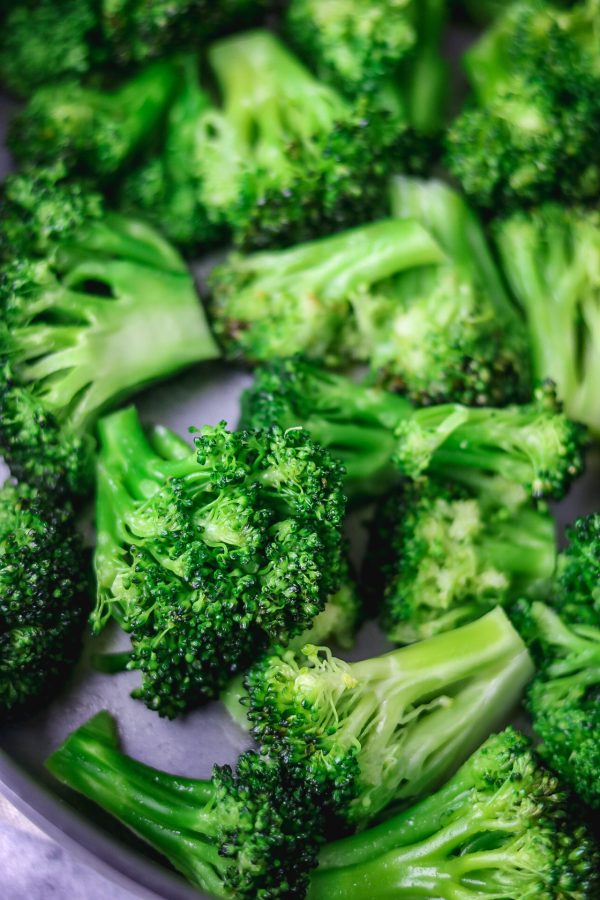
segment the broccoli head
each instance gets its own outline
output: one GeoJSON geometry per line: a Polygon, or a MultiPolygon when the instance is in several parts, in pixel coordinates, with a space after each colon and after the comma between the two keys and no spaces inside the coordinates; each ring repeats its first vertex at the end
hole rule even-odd
{"type": "Polygon", "coordinates": [[[284,640],[305,629],[323,608],[327,597],[339,589],[344,570],[341,526],[344,510],[340,467],[301,430],[228,433],[223,424],[203,429],[192,448],[164,428],[145,434],[133,407],[108,416],[100,422],[96,567],[99,595],[92,621],[98,631],[111,616],[132,636],[130,668],[142,671],[142,684],[136,695],[158,713],[172,717],[198,703],[216,696],[234,674],[252,662],[270,642],[284,640]]]}
{"type": "Polygon", "coordinates": [[[75,529],[73,509],[65,502],[58,502],[56,497],[24,484],[15,485],[7,482],[0,490],[0,719],[31,711],[50,698],[63,682],[66,675],[79,656],[86,614],[88,583],[83,549],[75,529]]]}
{"type": "Polygon", "coordinates": [[[476,622],[376,658],[348,664],[332,656],[329,650],[308,645],[299,653],[288,649],[268,656],[245,676],[253,734],[265,752],[275,752],[307,772],[307,781],[322,784],[323,804],[331,813],[354,825],[370,820],[392,802],[406,805],[444,781],[516,704],[534,669],[526,648],[502,610],[497,608],[476,622]]]}
{"type": "Polygon", "coordinates": [[[599,894],[600,856],[592,833],[572,812],[571,801],[554,777],[543,768],[531,750],[528,740],[511,727],[489,738],[441,789],[404,812],[372,828],[323,847],[307,896],[308,900],[363,900],[366,896],[390,900],[439,897],[472,900],[480,898],[574,898],[592,900],[599,894]]]}
{"type": "Polygon", "coordinates": [[[600,513],[579,518],[567,531],[568,547],[559,555],[558,566],[558,587],[554,601],[568,621],[598,627],[600,623],[600,513]]]}

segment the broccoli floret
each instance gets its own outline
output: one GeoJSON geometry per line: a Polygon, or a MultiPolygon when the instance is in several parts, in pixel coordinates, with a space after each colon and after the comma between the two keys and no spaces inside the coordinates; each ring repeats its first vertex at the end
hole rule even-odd
{"type": "Polygon", "coordinates": [[[6,181],[4,235],[23,254],[0,268],[0,394],[3,413],[0,425],[0,449],[15,475],[47,487],[85,495],[93,479],[93,428],[97,416],[110,405],[151,382],[168,376],[194,363],[220,355],[207,324],[192,279],[174,249],[148,226],[104,211],[100,198],[75,185],[53,188],[43,178],[37,183],[24,174],[6,181]]]}
{"type": "Polygon", "coordinates": [[[171,104],[165,125],[164,141],[159,152],[149,156],[135,169],[126,175],[120,187],[120,206],[126,213],[140,215],[151,222],[176,244],[189,252],[214,243],[223,236],[223,230],[211,222],[202,201],[202,180],[197,162],[199,138],[197,123],[210,106],[210,99],[200,86],[198,72],[198,62],[194,56],[182,60],[182,83],[171,104]]]}
{"type": "Polygon", "coordinates": [[[539,380],[550,376],[556,383],[559,395],[569,416],[588,425],[595,433],[600,433],[600,402],[597,387],[600,382],[600,219],[596,212],[574,209],[548,203],[533,211],[516,213],[495,222],[495,236],[509,284],[524,313],[529,332],[530,351],[535,375],[539,380]]]}
{"type": "Polygon", "coordinates": [[[385,209],[385,187],[392,166],[399,170],[417,170],[429,161],[429,147],[404,122],[384,111],[375,111],[367,102],[346,100],[332,88],[320,83],[270,31],[252,31],[223,40],[209,47],[208,57],[221,93],[221,108],[208,111],[199,121],[198,165],[202,173],[203,201],[214,219],[231,227],[236,245],[244,249],[283,246],[302,241],[381,216],[385,209]]]}
{"type": "Polygon", "coordinates": [[[365,823],[392,802],[408,804],[443,782],[515,705],[534,670],[528,652],[503,611],[499,607],[476,622],[376,658],[348,664],[334,657],[329,650],[308,645],[300,653],[288,650],[270,656],[249,671],[246,680],[253,734],[265,751],[282,754],[291,764],[307,770],[307,780],[323,784],[325,806],[331,804],[331,813],[352,824],[365,823]]]}
{"type": "Polygon", "coordinates": [[[399,643],[408,643],[445,631],[476,618],[498,604],[506,605],[526,593],[537,592],[549,583],[556,566],[556,546],[553,520],[544,504],[534,507],[524,490],[500,479],[481,478],[469,488],[449,482],[430,479],[423,484],[407,483],[384,501],[376,513],[365,563],[365,581],[370,583],[375,600],[381,602],[381,621],[388,638],[399,643]]]}
{"type": "Polygon", "coordinates": [[[71,171],[78,169],[103,178],[115,175],[147,141],[151,140],[159,127],[178,82],[178,67],[170,62],[162,61],[149,66],[117,88],[109,91],[83,86],[78,81],[53,83],[40,88],[34,93],[26,107],[12,120],[8,144],[18,160],[30,163],[51,163],[60,158],[65,159],[71,171]]]}
{"type": "Polygon", "coordinates": [[[276,361],[257,370],[253,385],[245,391],[242,400],[242,421],[245,427],[259,428],[277,424],[283,428],[303,427],[345,465],[346,488],[351,496],[384,494],[401,475],[417,479],[426,473],[461,481],[470,477],[473,471],[501,476],[510,482],[523,487],[535,497],[552,496],[560,498],[582,470],[585,433],[561,413],[551,383],[539,389],[533,403],[503,408],[469,408],[454,403],[415,409],[403,397],[378,389],[355,383],[344,376],[321,370],[302,358],[276,361]]]}
{"type": "Polygon", "coordinates": [[[66,675],[79,656],[87,607],[88,580],[83,562],[84,552],[75,529],[73,511],[69,504],[25,484],[14,485],[7,482],[0,490],[0,720],[33,711],[60,687],[66,675]]]}
{"type": "Polygon", "coordinates": [[[554,601],[568,622],[584,624],[598,627],[600,620],[600,513],[579,518],[567,532],[569,542],[567,548],[560,554],[558,562],[558,587],[554,601]]]}
{"type": "Polygon", "coordinates": [[[307,896],[308,900],[362,900],[367,897],[389,900],[442,897],[469,900],[480,898],[574,898],[590,900],[598,896],[600,859],[592,833],[572,812],[570,799],[562,790],[556,779],[539,764],[526,738],[510,727],[489,738],[439,791],[399,815],[368,830],[324,847],[307,896]]]}
{"type": "Polygon", "coordinates": [[[100,594],[92,622],[98,631],[111,616],[132,636],[131,669],[140,669],[143,683],[135,695],[161,714],[171,717],[219,693],[232,676],[253,661],[272,642],[286,639],[306,628],[339,586],[344,573],[341,526],[344,510],[340,467],[301,430],[227,433],[224,424],[203,429],[192,448],[163,428],[145,434],[133,407],[101,420],[98,480],[96,572],[100,594]]]}
{"type": "Polygon", "coordinates": [[[592,807],[600,808],[600,626],[570,624],[551,608],[539,602],[529,605],[521,601],[515,613],[515,621],[538,658],[539,670],[528,692],[528,709],[532,716],[534,730],[541,742],[540,752],[552,768],[592,807]]]}
{"type": "Polygon", "coordinates": [[[115,722],[108,712],[100,712],[68,737],[64,744],[47,760],[46,766],[59,780],[105,809],[166,857],[194,885],[218,898],[281,898],[301,900],[304,896],[309,872],[316,865],[321,817],[314,788],[305,781],[300,783],[282,762],[247,752],[239,757],[235,774],[229,766],[215,766],[210,782],[160,772],[119,752],[115,722]]]}
{"type": "Polygon", "coordinates": [[[467,193],[480,205],[496,211],[502,207],[537,203],[560,195],[570,201],[596,197],[600,184],[600,171],[596,151],[600,137],[600,66],[596,24],[597,12],[594,2],[578,4],[574,12],[561,12],[543,3],[525,2],[511,5],[481,40],[466,55],[466,66],[472,82],[477,103],[467,108],[451,126],[448,137],[448,165],[467,193]]]}

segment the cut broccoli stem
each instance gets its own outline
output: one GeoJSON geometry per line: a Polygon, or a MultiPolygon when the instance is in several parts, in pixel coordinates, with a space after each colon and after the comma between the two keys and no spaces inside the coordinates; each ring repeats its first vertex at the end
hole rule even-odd
{"type": "Polygon", "coordinates": [[[419,0],[415,5],[416,17],[417,43],[412,56],[401,66],[398,80],[401,85],[408,121],[419,132],[427,134],[435,134],[443,127],[445,106],[447,100],[448,66],[441,53],[441,43],[447,16],[447,0],[419,0]]]}

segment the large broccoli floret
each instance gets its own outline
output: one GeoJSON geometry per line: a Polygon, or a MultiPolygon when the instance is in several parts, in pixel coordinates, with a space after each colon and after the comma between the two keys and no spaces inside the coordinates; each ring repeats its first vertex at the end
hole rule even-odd
{"type": "Polygon", "coordinates": [[[365,563],[365,574],[376,600],[380,600],[382,626],[390,639],[402,643],[409,643],[449,629],[476,618],[498,604],[505,605],[528,592],[540,590],[549,583],[556,566],[556,545],[553,520],[544,504],[535,508],[523,489],[498,478],[480,478],[468,487],[445,481],[429,480],[423,484],[406,484],[385,500],[376,513],[365,563]]]}
{"type": "Polygon", "coordinates": [[[573,814],[570,798],[562,791],[556,779],[539,764],[524,736],[510,728],[489,738],[441,789],[411,808],[378,826],[324,847],[307,896],[308,900],[363,900],[368,897],[389,900],[442,897],[469,900],[484,898],[574,898],[590,900],[598,896],[600,859],[592,833],[573,814]]]}
{"type": "Polygon", "coordinates": [[[60,158],[65,159],[71,171],[78,169],[101,177],[114,176],[146,142],[150,141],[162,122],[169,102],[178,83],[178,67],[170,62],[162,61],[147,67],[115,89],[103,90],[83,86],[78,81],[53,83],[37,89],[25,108],[12,120],[9,143],[12,153],[23,163],[51,163],[60,158]]]}
{"type": "Polygon", "coordinates": [[[344,376],[321,370],[302,358],[274,362],[258,369],[252,386],[245,392],[242,402],[242,421],[246,427],[266,427],[277,423],[281,428],[303,427],[345,465],[346,487],[351,495],[376,495],[384,493],[401,475],[416,479],[427,473],[459,480],[469,478],[473,471],[501,476],[509,482],[522,486],[535,497],[550,496],[561,497],[583,468],[584,432],[561,413],[551,384],[539,389],[532,403],[504,408],[470,408],[456,404],[447,404],[415,409],[404,398],[382,390],[355,383],[344,376]]]}
{"type": "Polygon", "coordinates": [[[596,212],[574,209],[548,203],[531,212],[519,212],[495,222],[495,236],[509,284],[524,313],[527,322],[534,374],[539,379],[550,377],[554,380],[567,412],[574,419],[586,423],[595,432],[600,433],[600,401],[598,389],[600,382],[600,218],[596,212]]]}
{"type": "Polygon", "coordinates": [[[439,785],[514,707],[534,670],[527,650],[502,610],[498,608],[476,622],[376,658],[348,664],[332,656],[329,650],[308,645],[300,653],[288,650],[270,656],[249,671],[246,680],[254,735],[264,749],[282,754],[285,759],[307,771],[307,781],[324,784],[324,804],[332,803],[332,812],[354,825],[371,819],[392,802],[407,804],[439,785]]]}
{"type": "Polygon", "coordinates": [[[0,719],[35,709],[63,683],[65,676],[79,656],[87,607],[86,595],[89,588],[83,550],[75,528],[73,511],[68,503],[58,502],[56,497],[23,484],[15,485],[7,482],[0,490],[0,719]]]}
{"type": "Polygon", "coordinates": [[[341,524],[344,511],[340,467],[301,430],[228,433],[223,425],[203,429],[193,448],[163,428],[145,434],[133,407],[100,421],[96,568],[100,597],[92,620],[97,631],[112,616],[132,636],[131,668],[142,671],[142,684],[136,695],[162,715],[172,716],[219,693],[232,676],[252,662],[273,641],[284,640],[307,627],[340,585],[344,572],[341,524]]]}
{"type": "Polygon", "coordinates": [[[279,761],[248,752],[239,757],[235,774],[229,766],[214,766],[212,780],[205,781],[169,774],[149,767],[121,753],[114,721],[108,712],[101,712],[75,731],[47,761],[46,766],[58,779],[111,813],[164,856],[195,886],[219,898],[281,898],[300,900],[304,897],[309,872],[316,864],[321,828],[321,815],[314,787],[305,781],[299,782],[289,768],[279,761]]]}
{"type": "Polygon", "coordinates": [[[596,197],[600,184],[600,171],[596,150],[600,137],[600,50],[596,29],[597,10],[594,0],[576,6],[573,11],[562,12],[545,3],[525,1],[510,6],[478,43],[466,54],[466,64],[478,104],[467,108],[453,123],[448,136],[448,165],[467,193],[480,205],[495,210],[501,207],[537,203],[560,195],[570,201],[596,197]]]}
{"type": "Polygon", "coordinates": [[[147,225],[105,211],[100,197],[75,184],[55,186],[49,178],[24,175],[10,177],[5,186],[2,247],[14,246],[15,258],[0,269],[0,391],[3,412],[0,427],[0,447],[14,474],[48,487],[80,493],[88,492],[93,476],[93,426],[98,415],[110,405],[151,382],[170,375],[195,362],[218,357],[218,351],[207,324],[192,279],[175,250],[147,225]]]}

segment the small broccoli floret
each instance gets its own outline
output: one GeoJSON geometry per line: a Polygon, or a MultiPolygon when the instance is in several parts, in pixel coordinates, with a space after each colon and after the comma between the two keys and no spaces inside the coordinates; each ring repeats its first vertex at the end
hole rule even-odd
{"type": "Polygon", "coordinates": [[[74,185],[51,189],[43,179],[37,184],[24,175],[9,179],[6,185],[4,231],[6,239],[14,239],[17,255],[23,243],[26,254],[0,267],[0,391],[3,413],[0,425],[0,448],[15,475],[49,487],[84,495],[89,489],[93,478],[93,426],[98,415],[109,406],[143,386],[201,360],[217,358],[218,351],[207,324],[192,279],[172,247],[147,225],[104,212],[100,197],[74,185]]]}
{"type": "Polygon", "coordinates": [[[502,610],[498,608],[472,624],[379,657],[349,664],[332,656],[329,650],[308,645],[300,653],[288,650],[269,656],[247,673],[246,684],[250,701],[249,715],[257,741],[267,750],[280,753],[292,763],[306,769],[308,781],[322,783],[333,813],[354,824],[366,822],[392,802],[408,804],[444,781],[516,703],[533,670],[528,652],[502,610]]]}
{"type": "Polygon", "coordinates": [[[363,832],[324,847],[307,895],[308,900],[362,900],[368,896],[386,900],[442,897],[469,900],[481,898],[574,898],[592,900],[598,895],[600,859],[592,833],[572,814],[570,798],[563,793],[556,779],[539,764],[524,736],[510,728],[489,738],[439,791],[394,818],[363,832]]]}
{"type": "Polygon", "coordinates": [[[89,588],[81,543],[75,530],[73,511],[68,503],[58,502],[56,497],[23,484],[15,485],[7,482],[0,490],[0,720],[34,710],[58,689],[80,653],[87,604],[86,595],[89,588]]]}
{"type": "Polygon", "coordinates": [[[309,872],[316,864],[321,828],[321,816],[313,787],[305,781],[300,783],[282,762],[249,752],[240,755],[235,774],[229,766],[214,766],[212,780],[204,781],[168,774],[147,766],[119,752],[115,722],[108,712],[101,712],[75,731],[47,761],[46,766],[59,780],[105,809],[166,857],[193,885],[219,898],[283,898],[300,900],[304,897],[309,872]]]}
{"type": "Polygon", "coordinates": [[[584,624],[598,627],[600,623],[600,513],[579,518],[567,532],[569,542],[566,550],[560,554],[558,564],[558,589],[553,601],[568,622],[584,624]]]}
{"type": "Polygon", "coordinates": [[[505,605],[528,592],[536,592],[550,581],[556,566],[554,523],[545,505],[534,507],[524,490],[500,479],[482,478],[468,488],[449,482],[431,479],[423,484],[406,484],[384,501],[376,513],[368,552],[364,563],[366,576],[376,600],[381,601],[381,624],[390,640],[408,643],[445,631],[478,617],[498,604],[505,605]]]}
{"type": "Polygon", "coordinates": [[[600,628],[588,625],[569,624],[548,606],[538,602],[528,605],[523,602],[516,608],[515,619],[527,642],[532,644],[539,661],[539,670],[528,692],[528,707],[533,719],[534,730],[541,742],[540,752],[552,768],[592,807],[600,807],[600,628]]]}
{"type": "Polygon", "coordinates": [[[18,160],[30,163],[51,163],[60,158],[64,158],[71,170],[78,169],[103,178],[115,175],[147,141],[151,140],[161,123],[178,81],[178,67],[170,62],[162,61],[149,66],[117,88],[109,91],[83,86],[77,81],[47,85],[36,90],[25,108],[12,120],[8,144],[18,160]]]}
{"type": "Polygon", "coordinates": [[[588,425],[595,432],[600,433],[600,403],[597,386],[600,382],[600,218],[596,212],[570,208],[548,203],[531,212],[518,212],[495,222],[495,236],[509,284],[525,315],[529,331],[530,350],[535,376],[539,379],[550,377],[556,382],[559,395],[571,417],[588,425]]]}
{"type": "Polygon", "coordinates": [[[495,210],[502,207],[535,203],[561,195],[569,201],[595,197],[600,184],[600,173],[595,150],[600,139],[600,71],[595,23],[597,12],[594,2],[578,4],[576,11],[563,13],[547,4],[525,1],[510,6],[466,56],[466,66],[474,88],[477,104],[469,107],[455,120],[448,134],[448,165],[469,196],[480,205],[495,210]]]}
{"type": "Polygon", "coordinates": [[[284,641],[306,628],[339,586],[344,573],[341,523],[344,511],[340,467],[302,431],[228,434],[224,425],[204,428],[193,449],[164,429],[157,429],[146,437],[133,407],[104,418],[99,424],[101,452],[99,461],[96,570],[100,595],[92,621],[97,631],[113,616],[133,640],[130,667],[142,671],[142,685],[136,693],[150,708],[170,717],[219,693],[232,676],[252,662],[272,641],[284,641]]]}

